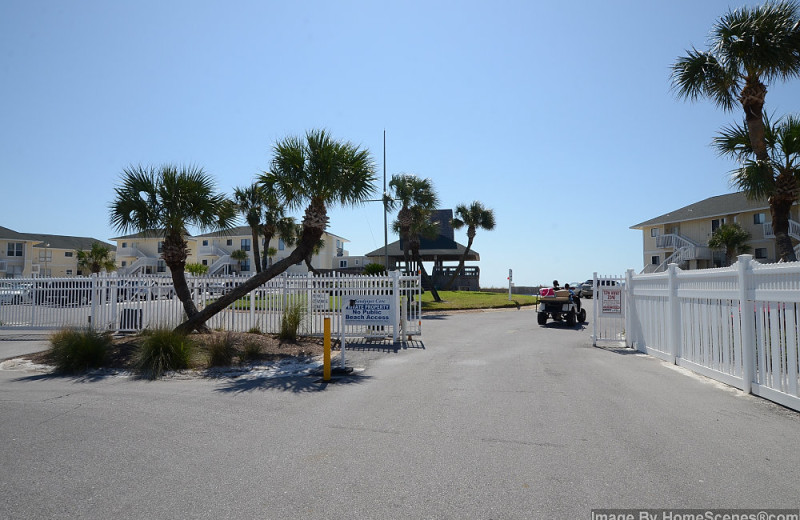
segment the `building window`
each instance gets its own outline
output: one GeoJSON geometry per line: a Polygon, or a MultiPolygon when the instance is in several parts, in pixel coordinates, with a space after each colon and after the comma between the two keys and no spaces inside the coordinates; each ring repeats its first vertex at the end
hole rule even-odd
{"type": "Polygon", "coordinates": [[[208,246],[209,244],[208,240],[202,240],[202,246],[208,246]]]}
{"type": "Polygon", "coordinates": [[[203,259],[202,261],[202,265],[206,266],[208,265],[208,261],[207,259],[203,259]]]}
{"type": "Polygon", "coordinates": [[[73,274],[73,270],[71,269],[67,269],[66,271],[66,275],[71,275],[73,274]]]}
{"type": "Polygon", "coordinates": [[[755,213],[753,217],[753,224],[757,225],[760,224],[764,224],[765,222],[765,214],[763,213],[755,213]]]}
{"type": "Polygon", "coordinates": [[[651,264],[654,265],[659,265],[660,263],[660,256],[658,255],[655,255],[651,256],[651,264]]]}
{"type": "Polygon", "coordinates": [[[121,261],[121,267],[126,267],[127,265],[127,261],[121,261]]]}
{"type": "Polygon", "coordinates": [[[280,237],[278,244],[278,249],[279,251],[283,251],[285,248],[285,243],[283,239],[281,238],[280,237]]]}
{"type": "Polygon", "coordinates": [[[340,268],[345,268],[349,265],[348,264],[347,260],[340,260],[339,265],[340,268]]]}
{"type": "Polygon", "coordinates": [[[241,261],[240,266],[241,264],[241,271],[245,272],[249,272],[251,270],[250,267],[250,259],[249,257],[245,260],[241,261]]]}
{"type": "Polygon", "coordinates": [[[241,239],[241,245],[240,249],[244,251],[250,251],[251,249],[251,239],[241,239]]]}
{"type": "Polygon", "coordinates": [[[8,243],[7,248],[7,256],[11,257],[16,256],[20,257],[23,256],[23,243],[8,243]]]}
{"type": "Polygon", "coordinates": [[[39,251],[39,261],[42,262],[48,262],[52,261],[52,251],[50,250],[47,250],[43,251],[39,251]]]}
{"type": "Polygon", "coordinates": [[[159,241],[157,244],[157,252],[159,253],[163,253],[163,247],[164,243],[163,241],[159,241]]]}
{"type": "Polygon", "coordinates": [[[226,246],[232,246],[233,240],[231,239],[227,239],[226,242],[226,246]]]}
{"type": "Polygon", "coordinates": [[[725,220],[726,219],[723,218],[719,219],[712,219],[711,223],[711,227],[712,233],[717,230],[720,226],[725,224],[725,220]]]}
{"type": "Polygon", "coordinates": [[[69,251],[65,252],[65,257],[73,257],[73,253],[72,251],[69,251]]]}
{"type": "Polygon", "coordinates": [[[166,266],[164,261],[162,260],[158,260],[157,267],[157,272],[161,273],[165,273],[166,271],[166,266]]]}
{"type": "Polygon", "coordinates": [[[756,248],[754,251],[756,260],[757,259],[766,259],[767,257],[767,249],[765,248],[756,248]]]}
{"type": "Polygon", "coordinates": [[[122,242],[121,246],[122,248],[126,248],[128,247],[126,242],[122,242]]]}
{"type": "Polygon", "coordinates": [[[659,229],[657,228],[652,228],[650,231],[651,237],[658,237],[659,235],[659,229]]]}

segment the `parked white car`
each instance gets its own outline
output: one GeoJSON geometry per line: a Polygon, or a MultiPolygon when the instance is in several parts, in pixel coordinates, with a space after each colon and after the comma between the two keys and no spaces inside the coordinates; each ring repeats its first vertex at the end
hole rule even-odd
{"type": "Polygon", "coordinates": [[[32,301],[32,288],[27,284],[1,283],[0,286],[0,304],[15,304],[15,305],[31,303],[32,301]]]}

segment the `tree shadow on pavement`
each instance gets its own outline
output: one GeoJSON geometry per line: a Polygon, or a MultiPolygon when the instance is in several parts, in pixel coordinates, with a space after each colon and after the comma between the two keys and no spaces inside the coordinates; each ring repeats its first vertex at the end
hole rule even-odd
{"type": "Polygon", "coordinates": [[[291,376],[264,378],[239,378],[229,381],[217,388],[216,392],[231,394],[236,394],[257,391],[277,390],[295,393],[308,393],[325,391],[329,386],[347,386],[361,384],[370,380],[371,376],[356,375],[352,374],[333,377],[326,383],[318,373],[313,375],[291,376]]]}

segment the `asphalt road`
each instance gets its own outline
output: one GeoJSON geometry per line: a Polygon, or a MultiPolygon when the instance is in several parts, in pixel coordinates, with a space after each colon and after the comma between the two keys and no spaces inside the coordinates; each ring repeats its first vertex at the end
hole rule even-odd
{"type": "Polygon", "coordinates": [[[405,349],[367,343],[348,353],[348,363],[365,370],[327,385],[312,378],[134,381],[123,378],[79,379],[0,371],[0,518],[388,518],[589,518],[591,508],[734,507],[800,507],[800,414],[635,353],[591,347],[591,328],[539,327],[531,310],[456,314],[425,319],[422,338],[405,349]]]}

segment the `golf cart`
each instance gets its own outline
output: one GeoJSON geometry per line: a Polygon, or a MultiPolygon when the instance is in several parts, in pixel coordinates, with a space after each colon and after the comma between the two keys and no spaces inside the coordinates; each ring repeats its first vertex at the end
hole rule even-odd
{"type": "Polygon", "coordinates": [[[539,325],[546,325],[549,316],[555,321],[565,321],[568,326],[574,326],[578,322],[582,323],[586,321],[586,310],[582,308],[578,311],[578,306],[573,297],[568,290],[555,290],[552,288],[542,288],[540,291],[537,319],[539,325]]]}

